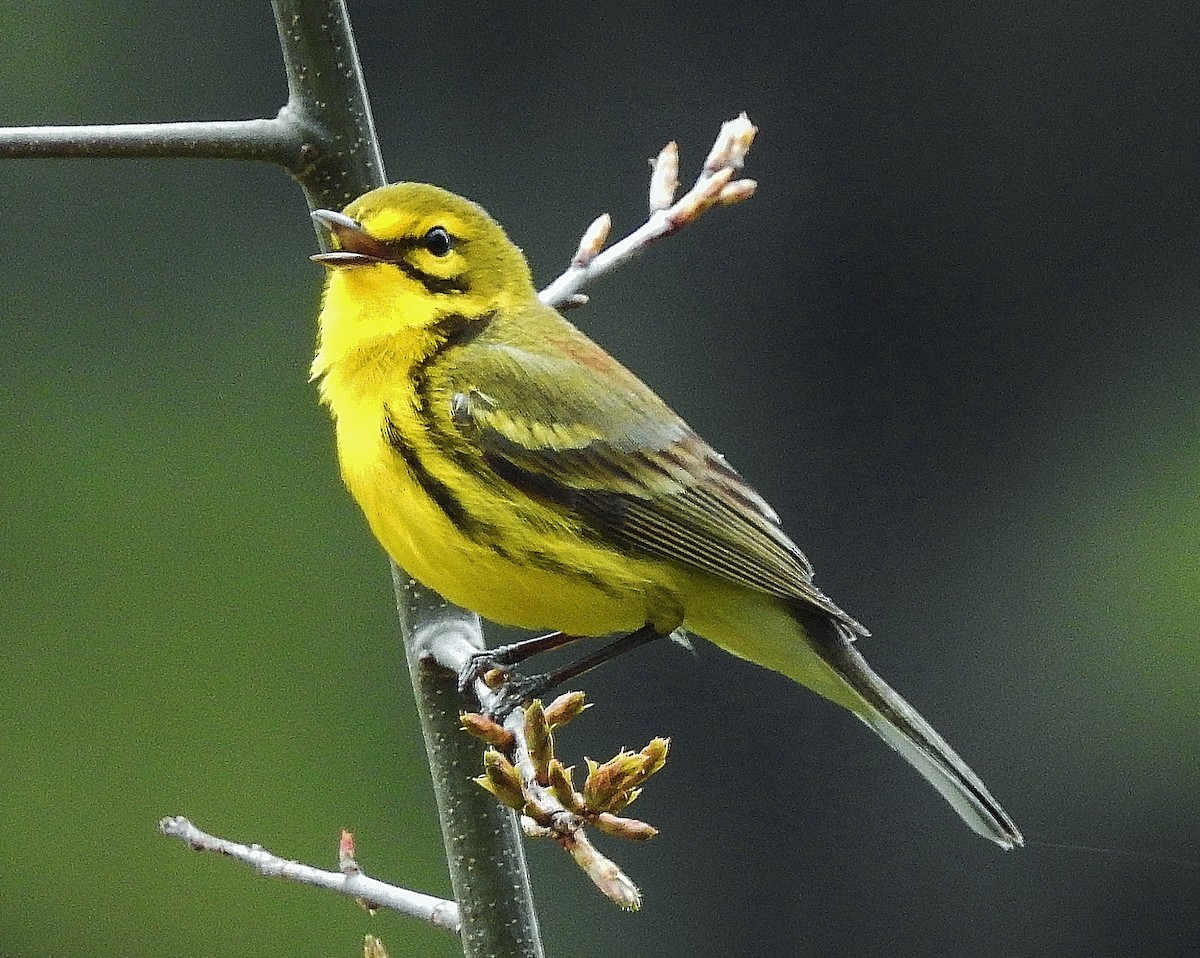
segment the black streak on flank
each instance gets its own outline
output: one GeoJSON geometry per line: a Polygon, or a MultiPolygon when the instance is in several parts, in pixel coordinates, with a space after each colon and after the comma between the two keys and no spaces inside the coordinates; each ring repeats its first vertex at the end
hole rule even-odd
{"type": "Polygon", "coordinates": [[[502,455],[489,454],[485,452],[484,459],[493,472],[506,482],[532,498],[544,502],[553,504],[574,512],[578,509],[578,497],[576,491],[548,476],[527,471],[502,455]]]}
{"type": "Polygon", "coordinates": [[[479,544],[484,545],[500,556],[511,561],[524,563],[554,573],[581,578],[602,592],[615,595],[610,586],[601,579],[585,570],[569,567],[556,561],[550,556],[533,552],[515,553],[503,546],[499,531],[495,526],[477,519],[468,511],[450,488],[431,474],[425,467],[413,444],[406,439],[389,416],[385,415],[384,436],[390,447],[396,451],[423,492],[441,509],[464,536],[479,544]]]}
{"type": "Polygon", "coordinates": [[[491,532],[494,536],[495,530],[488,524],[477,521],[466,508],[451,488],[435,476],[425,467],[415,447],[402,433],[392,420],[391,415],[385,412],[383,430],[385,439],[401,458],[416,482],[424,492],[463,534],[475,541],[481,541],[491,532]]]}

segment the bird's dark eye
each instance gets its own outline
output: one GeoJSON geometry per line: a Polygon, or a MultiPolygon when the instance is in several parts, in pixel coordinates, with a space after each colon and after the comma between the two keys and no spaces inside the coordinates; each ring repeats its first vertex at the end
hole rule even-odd
{"type": "Polygon", "coordinates": [[[448,254],[452,246],[452,238],[444,227],[437,226],[430,229],[423,238],[423,244],[425,249],[435,256],[441,257],[448,254]]]}

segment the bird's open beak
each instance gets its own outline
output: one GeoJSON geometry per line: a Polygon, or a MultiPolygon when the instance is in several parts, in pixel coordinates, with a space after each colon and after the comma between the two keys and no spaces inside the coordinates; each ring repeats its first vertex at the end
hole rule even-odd
{"type": "Polygon", "coordinates": [[[334,251],[318,253],[310,257],[313,261],[329,267],[341,267],[369,265],[392,261],[394,257],[388,247],[372,236],[355,220],[345,214],[319,208],[310,214],[314,221],[328,230],[334,239],[338,248],[334,251]]]}

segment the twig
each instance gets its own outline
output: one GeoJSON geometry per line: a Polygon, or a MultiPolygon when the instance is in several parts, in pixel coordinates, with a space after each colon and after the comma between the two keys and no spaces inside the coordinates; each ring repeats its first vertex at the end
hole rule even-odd
{"type": "Polygon", "coordinates": [[[652,163],[653,169],[649,193],[649,217],[641,227],[608,248],[603,248],[612,225],[608,213],[598,216],[585,232],[576,253],[567,269],[538,295],[542,302],[560,309],[581,305],[587,301],[580,291],[588,282],[613,270],[655,241],[678,231],[694,221],[714,206],[738,203],[752,196],[758,186],[754,180],[737,177],[758,130],[743,112],[739,117],[723,124],[700,174],[692,188],[677,200],[679,155],[676,142],[669,142],[652,163]]]}
{"type": "MultiPolygon", "coordinates": [[[[526,804],[522,824],[527,835],[550,837],[569,853],[581,869],[608,898],[625,910],[639,910],[642,902],[640,890],[616,863],[599,852],[591,843],[584,829],[587,820],[575,810],[567,808],[556,790],[541,782],[538,765],[549,764],[543,760],[535,763],[526,731],[531,726],[529,710],[541,711],[541,702],[535,702],[510,714],[503,726],[515,736],[514,763],[520,777],[526,804]]],[[[657,832],[651,829],[644,837],[651,837],[657,832]]]]}
{"type": "Polygon", "coordinates": [[[303,131],[289,118],[286,108],[277,118],[233,121],[205,121],[79,126],[0,127],[0,158],[197,158],[259,160],[277,164],[297,173],[304,163],[303,131]]]}
{"type": "Polygon", "coordinates": [[[354,860],[352,848],[347,852],[344,843],[340,854],[342,871],[332,872],[294,861],[280,858],[258,845],[249,846],[211,835],[199,829],[184,817],[166,817],[159,822],[159,829],[165,835],[181,839],[194,849],[212,852],[228,856],[252,866],[262,876],[287,879],[323,888],[358,899],[372,908],[384,908],[423,920],[441,929],[457,934],[462,930],[458,907],[454,902],[402,888],[371,878],[364,874],[354,860]]]}
{"type": "MultiPolygon", "coordinates": [[[[615,815],[636,799],[645,780],[664,767],[670,740],[656,738],[639,753],[621,752],[603,765],[588,760],[588,774],[581,793],[574,788],[572,772],[555,756],[552,731],[581,714],[588,707],[582,692],[562,694],[545,709],[539,699],[509,713],[502,726],[483,713],[467,713],[462,716],[463,729],[492,746],[484,754],[484,774],[475,780],[502,804],[519,811],[525,835],[552,839],[569,854],[600,891],[625,910],[639,910],[642,900],[640,891],[619,866],[592,845],[585,830],[590,824],[611,835],[637,841],[653,838],[658,831],[647,823],[615,815]]],[[[504,679],[496,691],[479,679],[475,688],[485,711],[500,702],[504,679]]]]}

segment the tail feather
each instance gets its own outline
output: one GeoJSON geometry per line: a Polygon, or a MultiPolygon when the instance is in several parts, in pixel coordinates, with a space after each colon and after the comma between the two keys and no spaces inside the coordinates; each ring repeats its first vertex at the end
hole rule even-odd
{"type": "Polygon", "coordinates": [[[686,626],[734,654],[781,673],[857,715],[922,774],[936,788],[974,831],[1006,849],[1023,844],[1021,833],[979,779],[938,733],[899,695],[874,673],[854,646],[851,625],[810,604],[763,601],[762,594],[707,578],[701,588],[693,590],[686,626]]]}
{"type": "Polygon", "coordinates": [[[1006,849],[1024,844],[1021,833],[978,777],[921,715],[875,673],[852,644],[852,638],[841,624],[825,619],[833,628],[813,628],[805,621],[806,631],[824,660],[853,692],[863,707],[851,707],[858,716],[917,769],[939,792],[975,832],[1006,849]]]}

